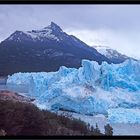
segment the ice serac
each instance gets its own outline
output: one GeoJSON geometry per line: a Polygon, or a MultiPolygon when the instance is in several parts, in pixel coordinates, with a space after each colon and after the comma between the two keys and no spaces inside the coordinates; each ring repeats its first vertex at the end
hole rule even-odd
{"type": "Polygon", "coordinates": [[[79,74],[82,74],[80,75],[79,76],[80,79],[81,77],[84,78],[79,80],[83,81],[84,79],[85,83],[89,84],[93,86],[95,86],[96,82],[100,77],[100,67],[97,62],[94,61],[84,60],[82,62],[82,67],[81,72],[79,69],[79,74]]]}
{"type": "MultiPolygon", "coordinates": [[[[33,96],[36,98],[35,103],[40,107],[56,111],[61,110],[66,110],[88,115],[101,114],[112,116],[113,111],[107,111],[109,110],[122,108],[131,114],[133,112],[128,109],[138,109],[140,106],[140,61],[136,61],[129,59],[124,62],[120,64],[110,64],[103,62],[100,66],[96,61],[82,60],[82,65],[79,69],[73,68],[68,68],[64,66],[60,67],[60,68],[57,72],[53,72],[25,73],[16,73],[8,77],[7,84],[13,83],[16,84],[30,84],[29,96],[33,96]]],[[[109,117],[110,120],[113,117],[109,117]]],[[[116,122],[117,120],[111,120],[116,122]]],[[[128,120],[125,121],[129,121],[129,117],[128,120]]]]}

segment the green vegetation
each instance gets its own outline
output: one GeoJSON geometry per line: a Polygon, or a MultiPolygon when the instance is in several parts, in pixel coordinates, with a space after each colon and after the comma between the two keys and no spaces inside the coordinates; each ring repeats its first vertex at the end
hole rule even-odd
{"type": "Polygon", "coordinates": [[[86,125],[86,123],[80,120],[76,119],[68,118],[64,116],[61,116],[51,112],[44,110],[40,110],[34,105],[30,103],[15,102],[9,101],[4,101],[0,100],[0,135],[16,135],[14,136],[21,135],[39,135],[47,136],[52,135],[102,135],[97,125],[96,124],[96,128],[90,127],[90,124],[86,125]]]}

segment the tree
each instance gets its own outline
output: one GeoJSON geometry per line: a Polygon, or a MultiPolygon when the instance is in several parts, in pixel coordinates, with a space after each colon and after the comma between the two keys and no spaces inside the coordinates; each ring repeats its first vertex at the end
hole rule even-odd
{"type": "Polygon", "coordinates": [[[88,122],[87,127],[89,131],[90,128],[90,124],[88,122]]]}
{"type": "Polygon", "coordinates": [[[25,136],[29,136],[29,135],[33,136],[38,135],[36,136],[43,135],[41,136],[56,135],[103,135],[100,133],[95,133],[93,125],[90,130],[90,125],[89,123],[87,128],[87,124],[79,119],[79,120],[75,118],[69,118],[65,116],[61,116],[49,111],[45,110],[41,110],[34,105],[35,104],[20,102],[15,102],[8,100],[9,101],[4,101],[0,100],[0,121],[1,119],[0,123],[0,136],[5,136],[3,135],[12,136],[16,136],[20,135],[25,136]]]}
{"type": "Polygon", "coordinates": [[[94,132],[94,128],[95,127],[91,126],[91,132],[94,132]]]}
{"type": "Polygon", "coordinates": [[[105,130],[105,135],[112,136],[113,134],[113,128],[108,124],[104,126],[105,130]]]}
{"type": "Polygon", "coordinates": [[[100,133],[99,127],[98,126],[96,122],[96,127],[95,131],[96,133],[100,133]]]}

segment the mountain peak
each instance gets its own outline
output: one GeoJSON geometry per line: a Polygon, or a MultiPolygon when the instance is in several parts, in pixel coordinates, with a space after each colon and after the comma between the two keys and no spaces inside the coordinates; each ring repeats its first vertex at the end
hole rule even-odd
{"type": "Polygon", "coordinates": [[[59,27],[56,23],[52,22],[51,23],[50,25],[53,27],[55,26],[59,27]]]}
{"type": "Polygon", "coordinates": [[[50,22],[52,23],[48,26],[42,29],[38,30],[24,31],[26,32],[20,31],[16,31],[7,38],[7,40],[22,41],[22,40],[35,41],[39,40],[42,41],[46,40],[46,38],[49,39],[59,41],[59,39],[60,35],[64,32],[62,30],[56,23],[52,22],[50,22]]]}
{"type": "Polygon", "coordinates": [[[51,23],[51,24],[43,29],[48,29],[49,28],[56,31],[62,31],[62,30],[56,23],[52,22],[51,23]]]}

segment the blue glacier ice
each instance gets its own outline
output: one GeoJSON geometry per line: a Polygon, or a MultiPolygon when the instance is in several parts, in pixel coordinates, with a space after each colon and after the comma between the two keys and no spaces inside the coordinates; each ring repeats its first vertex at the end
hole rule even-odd
{"type": "Polygon", "coordinates": [[[113,109],[109,109],[108,112],[108,122],[113,123],[128,123],[132,124],[136,123],[140,123],[140,109],[128,109],[120,108],[117,108],[113,109]]]}
{"type": "MultiPolygon", "coordinates": [[[[35,97],[35,102],[34,102],[37,106],[56,111],[60,110],[66,110],[88,115],[103,114],[109,116],[109,120],[111,121],[113,111],[108,110],[123,108],[123,112],[130,112],[131,115],[134,109],[140,109],[140,61],[136,61],[129,59],[124,62],[120,64],[110,64],[103,62],[100,66],[96,61],[82,60],[82,65],[79,69],[73,68],[68,68],[64,66],[60,67],[60,69],[56,72],[48,72],[16,73],[8,77],[7,84],[14,84],[21,85],[19,84],[29,85],[29,91],[28,96],[35,97]]],[[[135,122],[140,122],[140,121],[132,121],[135,122]]],[[[130,118],[128,116],[124,118],[130,118]]],[[[121,115],[118,113],[119,117],[121,115]]]]}

